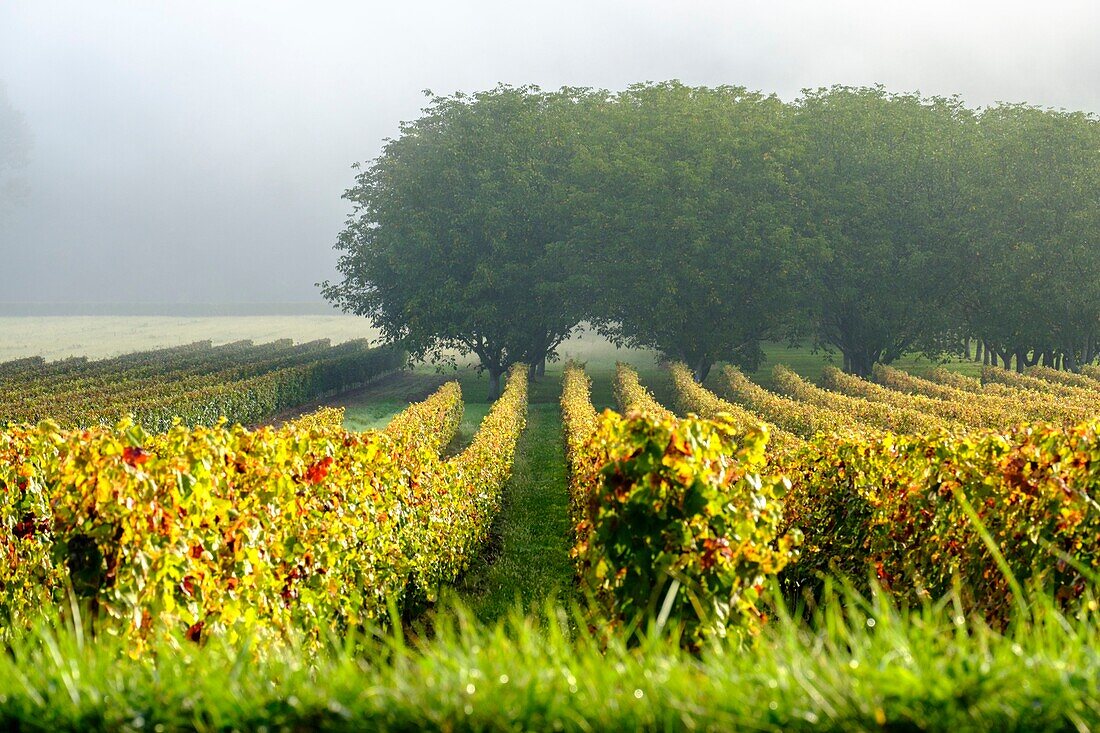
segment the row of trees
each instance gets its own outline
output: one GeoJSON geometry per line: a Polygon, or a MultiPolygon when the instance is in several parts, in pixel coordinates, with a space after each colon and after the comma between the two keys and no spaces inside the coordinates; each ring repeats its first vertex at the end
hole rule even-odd
{"type": "Polygon", "coordinates": [[[437,357],[450,348],[477,355],[496,393],[501,375],[516,360],[541,365],[581,322],[589,322],[620,344],[651,348],[689,363],[701,380],[717,360],[755,367],[765,339],[809,340],[842,353],[845,370],[865,376],[875,362],[888,363],[907,351],[958,352],[978,338],[985,353],[1020,366],[1043,357],[1071,368],[1096,356],[1100,302],[1100,124],[1095,116],[1009,104],[975,111],[957,99],[890,93],[882,87],[809,90],[792,102],[738,87],[695,87],[669,82],[636,85],[620,92],[504,86],[472,95],[432,96],[420,119],[404,125],[346,194],[355,209],[339,239],[341,282],[323,284],[324,295],[348,311],[367,316],[392,340],[420,357],[437,357]]]}

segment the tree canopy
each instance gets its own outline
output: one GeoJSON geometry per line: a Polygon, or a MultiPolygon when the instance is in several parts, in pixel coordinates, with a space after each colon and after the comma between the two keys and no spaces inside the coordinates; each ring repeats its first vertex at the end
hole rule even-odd
{"type": "Polygon", "coordinates": [[[807,92],[795,105],[793,125],[802,147],[795,166],[799,172],[799,195],[806,207],[805,229],[816,232],[824,247],[806,263],[810,272],[809,292],[813,305],[812,327],[819,341],[842,351],[845,370],[867,376],[875,362],[890,362],[946,328],[945,309],[958,287],[953,254],[958,246],[958,218],[963,215],[956,166],[961,163],[969,114],[958,100],[893,94],[879,88],[833,88],[807,92]]]}
{"type": "Polygon", "coordinates": [[[323,294],[349,311],[371,318],[390,342],[399,343],[416,357],[439,359],[446,349],[475,354],[490,377],[490,397],[499,395],[501,374],[521,359],[533,363],[548,357],[581,320],[581,303],[571,295],[570,270],[554,248],[567,239],[570,211],[568,207],[569,168],[575,152],[573,131],[582,121],[587,98],[585,90],[564,90],[549,95],[534,87],[501,87],[473,95],[433,96],[421,119],[402,126],[400,137],[387,143],[381,156],[357,176],[357,185],[345,193],[356,209],[339,239],[341,284],[325,283],[323,294]]]}
{"type": "Polygon", "coordinates": [[[471,95],[432,96],[419,119],[405,124],[345,195],[355,207],[339,240],[341,282],[324,284],[324,294],[346,310],[371,318],[389,342],[399,343],[415,356],[438,359],[451,350],[476,355],[496,394],[500,375],[517,360],[541,365],[581,322],[590,322],[620,344],[649,347],[690,364],[700,380],[718,360],[754,367],[766,339],[806,338],[841,352],[846,370],[862,374],[911,350],[935,355],[977,341],[1017,369],[1039,359],[1071,368],[1096,357],[1100,344],[1100,123],[1094,115],[1013,104],[973,110],[957,99],[892,93],[880,87],[834,87],[807,91],[791,102],[735,86],[709,88],[666,82],[634,85],[622,91],[501,86],[471,95]]]}
{"type": "Polygon", "coordinates": [[[1100,128],[1091,115],[1039,109],[1023,105],[999,105],[982,112],[977,129],[980,141],[967,174],[970,179],[969,202],[971,235],[963,262],[972,286],[960,299],[958,319],[967,332],[982,336],[991,352],[1007,365],[1014,356],[1018,367],[1044,357],[1049,364],[1057,353],[1073,368],[1096,357],[1100,304],[1100,128]]]}
{"type": "Polygon", "coordinates": [[[704,88],[667,83],[634,86],[615,96],[593,127],[601,144],[591,145],[577,169],[578,206],[573,259],[594,277],[595,306],[587,315],[616,341],[632,346],[649,347],[690,364],[700,380],[719,359],[753,367],[760,357],[760,342],[792,317],[796,301],[786,296],[797,289],[802,240],[792,228],[795,199],[787,168],[791,144],[785,105],[777,98],[734,87],[704,88]]]}

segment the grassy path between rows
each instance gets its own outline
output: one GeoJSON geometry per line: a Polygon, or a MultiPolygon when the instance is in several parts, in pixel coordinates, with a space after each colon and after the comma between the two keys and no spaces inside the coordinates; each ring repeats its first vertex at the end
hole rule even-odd
{"type": "Polygon", "coordinates": [[[502,617],[518,603],[525,608],[539,606],[549,597],[566,603],[572,586],[572,565],[569,556],[568,494],[558,404],[554,403],[530,403],[527,427],[518,445],[512,478],[506,486],[501,510],[493,528],[491,545],[456,587],[458,598],[482,620],[491,621],[502,617]]]}
{"type": "MultiPolygon", "coordinates": [[[[560,374],[554,373],[529,384],[528,425],[518,444],[512,478],[504,489],[501,510],[492,527],[490,544],[453,590],[458,599],[482,620],[491,621],[504,616],[519,602],[525,610],[551,599],[569,603],[574,571],[568,554],[570,549],[569,504],[559,405],[560,374]]],[[[354,430],[379,429],[411,402],[423,399],[444,381],[456,378],[461,382],[465,403],[464,415],[454,438],[443,453],[451,457],[470,444],[491,405],[483,399],[486,387],[484,377],[466,369],[452,374],[439,374],[426,368],[391,375],[366,389],[334,398],[327,403],[347,408],[345,427],[354,430]]]]}

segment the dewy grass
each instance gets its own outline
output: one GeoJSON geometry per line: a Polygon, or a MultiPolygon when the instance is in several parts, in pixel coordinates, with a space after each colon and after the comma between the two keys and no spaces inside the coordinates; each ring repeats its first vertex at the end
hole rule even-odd
{"type": "Polygon", "coordinates": [[[1041,594],[1029,600],[1030,615],[1003,634],[962,616],[950,599],[908,614],[881,596],[866,601],[848,591],[822,603],[809,622],[792,619],[781,610],[751,648],[716,646],[694,657],[658,634],[603,649],[594,639],[574,633],[576,617],[550,606],[540,616],[515,612],[496,624],[484,625],[461,609],[439,621],[432,639],[407,643],[398,635],[380,635],[310,658],[288,648],[262,655],[249,648],[162,649],[133,661],[108,642],[86,643],[71,631],[45,631],[25,640],[0,660],[0,728],[31,730],[363,730],[519,730],[556,728],[566,730],[702,729],[719,730],[1090,730],[1100,726],[1100,635],[1094,622],[1062,615],[1041,594]]]}
{"type": "Polygon", "coordinates": [[[569,497],[567,493],[559,411],[557,404],[533,404],[529,406],[527,427],[519,442],[511,479],[505,488],[502,507],[494,523],[494,548],[478,557],[464,578],[458,581],[456,591],[482,621],[492,621],[507,614],[516,602],[526,608],[537,607],[546,597],[568,602],[572,594],[573,565],[569,557],[571,529],[568,518],[569,497]]]}

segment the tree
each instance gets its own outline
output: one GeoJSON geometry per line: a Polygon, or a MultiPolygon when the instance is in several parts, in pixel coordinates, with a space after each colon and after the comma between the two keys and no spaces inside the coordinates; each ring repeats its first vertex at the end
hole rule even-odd
{"type": "Polygon", "coordinates": [[[14,175],[15,171],[29,163],[29,153],[31,145],[31,136],[23,115],[12,106],[2,85],[0,85],[0,204],[17,199],[22,193],[20,182],[14,175]]]}
{"type": "Polygon", "coordinates": [[[583,123],[583,111],[593,94],[572,88],[549,94],[534,87],[501,87],[471,95],[433,96],[420,119],[402,126],[400,137],[387,143],[380,157],[357,177],[357,184],[345,194],[355,209],[338,241],[340,283],[324,283],[323,295],[349,312],[370,317],[388,342],[399,343],[415,357],[441,360],[448,349],[478,356],[480,368],[488,372],[490,400],[500,395],[500,378],[511,364],[524,359],[534,364],[551,355],[581,320],[582,304],[572,291],[569,273],[556,253],[571,227],[567,174],[574,152],[576,126],[583,123]]]}
{"type": "Polygon", "coordinates": [[[1072,370],[1095,357],[1100,316],[1100,248],[1097,244],[1100,221],[1100,121],[1093,115],[1042,109],[1025,105],[1003,104],[982,111],[979,124],[980,154],[969,172],[972,207],[970,244],[966,264],[974,283],[963,300],[966,322],[971,332],[980,334],[1007,369],[1014,358],[1017,370],[1043,359],[1049,364],[1057,360],[1072,370]]]}
{"type": "Polygon", "coordinates": [[[965,208],[956,166],[963,154],[971,114],[955,99],[889,94],[881,88],[836,87],[805,92],[796,103],[794,127],[800,141],[797,167],[801,200],[805,203],[804,229],[828,244],[809,268],[813,275],[810,287],[818,342],[841,350],[846,370],[866,377],[875,362],[889,363],[911,349],[930,346],[948,326],[947,315],[962,283],[957,264],[961,222],[965,208]]]}
{"type": "Polygon", "coordinates": [[[581,222],[574,236],[582,253],[571,257],[603,284],[590,316],[615,342],[636,347],[651,347],[690,364],[698,381],[705,378],[715,360],[726,360],[752,367],[761,358],[760,340],[774,333],[793,310],[800,240],[790,226],[794,202],[785,164],[790,155],[785,106],[778,98],[735,87],[705,88],[669,83],[634,85],[603,105],[597,124],[597,140],[578,160],[577,184],[586,200],[576,207],[581,222]]]}

